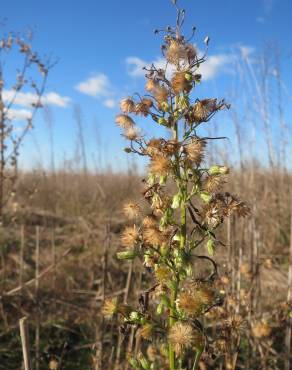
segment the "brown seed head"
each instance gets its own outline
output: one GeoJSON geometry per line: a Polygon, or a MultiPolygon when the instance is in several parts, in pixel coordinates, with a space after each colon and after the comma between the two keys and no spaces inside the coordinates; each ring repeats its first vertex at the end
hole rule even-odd
{"type": "Polygon", "coordinates": [[[168,336],[169,342],[172,344],[177,355],[179,355],[186,349],[190,348],[194,346],[198,347],[202,347],[204,344],[204,340],[203,336],[188,323],[180,322],[178,321],[171,327],[168,336]]]}
{"type": "Polygon", "coordinates": [[[155,98],[159,105],[160,104],[167,102],[168,98],[168,90],[163,86],[158,85],[153,91],[153,94],[155,98]]]}
{"type": "Polygon", "coordinates": [[[147,323],[145,324],[140,328],[139,332],[142,337],[143,338],[149,340],[150,340],[153,334],[153,330],[154,328],[152,324],[151,323],[147,323]]]}
{"type": "Polygon", "coordinates": [[[104,316],[107,318],[111,318],[114,314],[118,312],[118,310],[117,297],[112,298],[106,299],[102,307],[101,311],[103,316],[104,316]]]}
{"type": "Polygon", "coordinates": [[[120,103],[120,108],[123,113],[130,113],[134,112],[135,108],[135,104],[133,100],[129,97],[128,98],[122,99],[120,103]]]}
{"type": "Polygon", "coordinates": [[[121,236],[121,244],[123,247],[130,248],[134,247],[139,238],[139,233],[137,228],[135,224],[134,226],[127,226],[123,232],[121,236]]]}
{"type": "Polygon", "coordinates": [[[141,137],[139,128],[133,126],[126,129],[125,130],[123,134],[128,140],[136,140],[140,138],[141,137]]]}
{"type": "Polygon", "coordinates": [[[268,324],[267,322],[263,321],[257,323],[252,326],[252,331],[253,335],[257,338],[265,338],[270,336],[271,332],[271,328],[268,324]]]}
{"type": "Polygon", "coordinates": [[[114,121],[118,124],[117,125],[124,129],[128,129],[134,126],[134,122],[130,116],[124,114],[120,114],[116,116],[116,120],[114,121]]]}
{"type": "Polygon", "coordinates": [[[206,145],[206,141],[195,138],[194,137],[185,147],[185,149],[188,159],[198,165],[202,162],[204,155],[204,150],[206,145]]]}
{"type": "Polygon", "coordinates": [[[175,94],[180,94],[178,93],[184,92],[188,93],[191,89],[192,87],[192,83],[191,83],[185,78],[186,72],[184,71],[178,71],[180,72],[176,72],[172,78],[171,83],[172,88],[175,94]]]}
{"type": "Polygon", "coordinates": [[[125,215],[130,219],[134,219],[140,216],[141,212],[140,206],[136,203],[134,202],[130,202],[126,204],[123,209],[125,215]]]}
{"type": "Polygon", "coordinates": [[[151,164],[150,162],[149,169],[150,173],[160,176],[165,176],[170,172],[171,168],[171,163],[170,159],[161,155],[157,155],[157,156],[152,157],[151,164]]]}
{"type": "Polygon", "coordinates": [[[216,111],[217,107],[217,99],[205,99],[200,101],[199,101],[194,105],[193,110],[194,117],[195,121],[202,121],[206,120],[209,116],[211,114],[216,111]]]}
{"type": "Polygon", "coordinates": [[[203,304],[199,296],[196,295],[188,292],[182,292],[178,295],[177,304],[178,302],[178,307],[188,314],[191,315],[197,316],[201,314],[203,309],[203,304]]]}
{"type": "Polygon", "coordinates": [[[222,187],[225,181],[224,177],[223,177],[219,175],[211,175],[207,177],[204,182],[204,189],[209,193],[214,193],[219,191],[222,187]]]}
{"type": "Polygon", "coordinates": [[[164,233],[162,232],[157,228],[151,227],[152,228],[147,228],[143,230],[143,238],[145,242],[151,245],[158,246],[162,245],[163,244],[167,241],[167,239],[164,233]]]}
{"type": "Polygon", "coordinates": [[[147,216],[143,219],[142,224],[144,228],[156,228],[157,226],[157,219],[156,217],[152,215],[149,215],[147,216]]]}

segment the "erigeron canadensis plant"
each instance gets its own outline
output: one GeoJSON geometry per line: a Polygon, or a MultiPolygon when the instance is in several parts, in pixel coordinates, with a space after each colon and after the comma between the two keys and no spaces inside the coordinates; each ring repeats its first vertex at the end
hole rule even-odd
{"type": "MultiPolygon", "coordinates": [[[[223,297],[216,290],[217,266],[212,257],[218,245],[222,244],[216,236],[216,231],[226,218],[233,214],[244,216],[249,212],[247,205],[228,192],[220,192],[229,172],[229,167],[215,164],[208,168],[204,163],[204,156],[208,141],[216,138],[198,136],[198,129],[212,118],[218,112],[229,107],[225,101],[211,98],[194,100],[192,94],[201,81],[200,68],[207,55],[200,56],[193,44],[182,35],[181,30],[185,14],[174,1],[177,12],[176,27],[156,32],[165,34],[162,52],[166,61],[165,68],[158,68],[154,65],[146,69],[146,95],[135,94],[122,100],[120,105],[122,113],[116,117],[116,122],[123,130],[123,135],[131,142],[125,151],[149,157],[150,162],[143,195],[149,207],[147,211],[140,204],[133,202],[125,205],[124,212],[133,223],[126,226],[121,236],[121,248],[116,257],[121,260],[129,260],[140,259],[148,270],[153,273],[153,285],[140,298],[138,309],[119,303],[117,299],[106,300],[103,307],[103,314],[108,317],[118,313],[123,320],[123,326],[134,325],[141,339],[152,342],[146,351],[142,344],[139,356],[128,359],[133,369],[196,369],[203,353],[211,344],[210,334],[204,325],[208,319],[206,315],[212,308],[222,305],[223,297]],[[171,138],[146,138],[137,127],[133,116],[147,117],[171,133],[171,138]],[[206,255],[197,254],[198,246],[206,245],[206,255]],[[202,274],[202,267],[205,263],[208,274],[202,274]]],[[[206,37],[205,42],[207,50],[209,41],[206,37]]],[[[225,344],[226,336],[220,339],[225,344]]],[[[225,322],[224,331],[229,326],[225,322]]]]}

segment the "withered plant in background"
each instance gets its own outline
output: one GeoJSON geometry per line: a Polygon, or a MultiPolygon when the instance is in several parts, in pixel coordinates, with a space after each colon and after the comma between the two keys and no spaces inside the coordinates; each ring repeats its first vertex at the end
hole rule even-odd
{"type": "MultiPolygon", "coordinates": [[[[147,93],[143,96],[136,94],[121,101],[121,113],[116,118],[116,122],[123,130],[123,135],[130,140],[130,146],[126,148],[126,152],[150,157],[149,171],[143,194],[146,201],[139,204],[132,202],[124,206],[125,213],[133,222],[126,227],[121,236],[121,249],[117,254],[118,259],[123,260],[141,259],[147,270],[153,273],[153,286],[141,296],[138,309],[119,303],[117,299],[106,300],[102,311],[107,317],[118,313],[123,321],[122,327],[124,332],[128,326],[136,327],[136,338],[140,337],[145,341],[136,357],[129,358],[130,365],[136,369],[196,369],[203,353],[207,353],[217,340],[226,343],[234,322],[238,323],[236,319],[222,325],[216,325],[215,338],[211,338],[210,321],[206,314],[223,303],[224,297],[216,289],[217,266],[212,257],[218,245],[224,245],[216,236],[216,230],[223,223],[225,218],[233,215],[246,216],[249,212],[248,207],[234,196],[227,192],[222,191],[229,169],[225,166],[215,164],[207,167],[204,163],[204,156],[208,141],[220,138],[199,136],[198,129],[212,118],[217,112],[229,107],[224,100],[209,98],[201,100],[193,98],[193,93],[201,81],[200,66],[205,61],[206,53],[200,57],[198,50],[181,33],[185,12],[174,2],[177,12],[176,27],[155,32],[164,34],[162,52],[166,62],[165,68],[158,68],[154,65],[146,69],[146,87],[147,93]],[[166,137],[147,139],[138,128],[130,115],[144,117],[166,129],[166,137]],[[208,255],[197,254],[198,248],[205,244],[208,255]],[[146,349],[150,340],[152,345],[146,349]],[[159,351],[161,356],[153,355],[159,351]]],[[[209,41],[207,37],[204,41],[207,49],[209,41]]]]}
{"type": "Polygon", "coordinates": [[[33,118],[36,112],[43,104],[42,98],[45,88],[48,72],[51,67],[49,60],[43,61],[32,49],[30,44],[31,40],[31,33],[23,37],[13,33],[9,33],[8,35],[0,39],[0,220],[2,223],[3,210],[9,199],[15,194],[15,190],[17,177],[17,161],[19,154],[19,150],[24,138],[32,127],[33,118]],[[15,79],[11,78],[11,61],[13,57],[17,60],[15,79]],[[20,106],[25,106],[27,109],[19,109],[20,106]],[[9,66],[10,70],[6,70],[9,66]]]}

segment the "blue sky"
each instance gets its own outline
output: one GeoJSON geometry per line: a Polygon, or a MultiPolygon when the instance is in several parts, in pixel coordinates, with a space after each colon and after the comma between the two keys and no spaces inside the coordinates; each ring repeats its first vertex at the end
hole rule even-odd
{"type": "MultiPolygon", "coordinates": [[[[98,146],[102,155],[104,167],[108,162],[115,170],[124,167],[128,160],[122,150],[124,143],[114,122],[114,117],[118,110],[118,99],[135,91],[143,91],[144,81],[141,66],[153,61],[160,61],[160,38],[153,34],[153,30],[174,23],[175,11],[169,0],[125,1],[113,0],[102,1],[98,0],[70,0],[40,2],[33,0],[19,1],[12,0],[1,3],[1,14],[6,20],[2,32],[10,30],[22,31],[31,26],[35,33],[33,47],[41,54],[51,54],[59,61],[50,72],[46,92],[56,94],[48,102],[54,118],[54,136],[56,161],[60,163],[65,158],[69,159],[73,156],[76,145],[76,127],[73,117],[73,106],[78,103],[83,111],[84,131],[89,162],[98,157],[98,146]]],[[[185,29],[187,35],[193,25],[197,26],[197,33],[194,41],[201,49],[205,35],[210,35],[209,60],[204,68],[205,81],[200,88],[199,96],[225,96],[235,86],[236,73],[233,67],[234,56],[243,53],[252,63],[267,43],[272,42],[281,50],[282,78],[290,103],[289,90],[292,95],[292,77],[288,67],[292,57],[291,28],[292,1],[288,0],[211,0],[182,0],[178,3],[187,10],[185,29]]],[[[23,148],[22,163],[25,167],[38,164],[45,166],[49,165],[49,152],[48,131],[41,112],[36,116],[35,129],[26,142],[23,148]]],[[[223,124],[221,134],[232,136],[231,130],[223,124]]],[[[149,128],[150,133],[154,134],[154,128],[149,128]]],[[[19,104],[19,109],[25,108],[19,104]]],[[[289,107],[286,113],[289,117],[289,107]]]]}

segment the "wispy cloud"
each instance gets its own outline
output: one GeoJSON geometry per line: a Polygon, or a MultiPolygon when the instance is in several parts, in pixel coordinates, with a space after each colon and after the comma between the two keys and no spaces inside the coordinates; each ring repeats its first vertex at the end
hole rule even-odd
{"type": "Polygon", "coordinates": [[[81,93],[98,99],[102,99],[105,106],[109,108],[114,108],[116,104],[114,97],[113,99],[114,94],[114,90],[107,75],[100,73],[101,74],[96,74],[82,81],[75,86],[75,89],[81,93]]]}
{"type": "Polygon", "coordinates": [[[24,120],[31,119],[32,115],[32,113],[30,110],[24,109],[15,109],[11,108],[6,112],[8,119],[13,120],[21,121],[24,120]]]}
{"type": "MultiPolygon", "coordinates": [[[[213,78],[222,71],[224,66],[230,62],[231,62],[230,56],[226,54],[220,54],[214,55],[209,56],[205,62],[201,65],[199,70],[202,75],[204,80],[209,80],[213,78]]],[[[149,68],[153,62],[156,67],[165,69],[166,65],[166,62],[164,58],[159,58],[151,62],[148,62],[138,57],[129,57],[125,60],[128,67],[128,74],[133,77],[141,77],[145,75],[145,70],[143,70],[143,67],[149,68]]],[[[169,64],[167,67],[167,75],[170,76],[173,71],[173,67],[169,64]]]]}
{"type": "MultiPolygon", "coordinates": [[[[16,95],[14,90],[4,90],[2,95],[4,103],[8,103],[13,101],[13,105],[16,105],[29,108],[31,107],[39,101],[38,95],[30,92],[18,92],[16,95]]],[[[70,97],[62,96],[55,92],[49,92],[43,96],[42,95],[41,102],[44,105],[51,105],[61,107],[63,108],[67,107],[70,102],[70,97]]]]}

